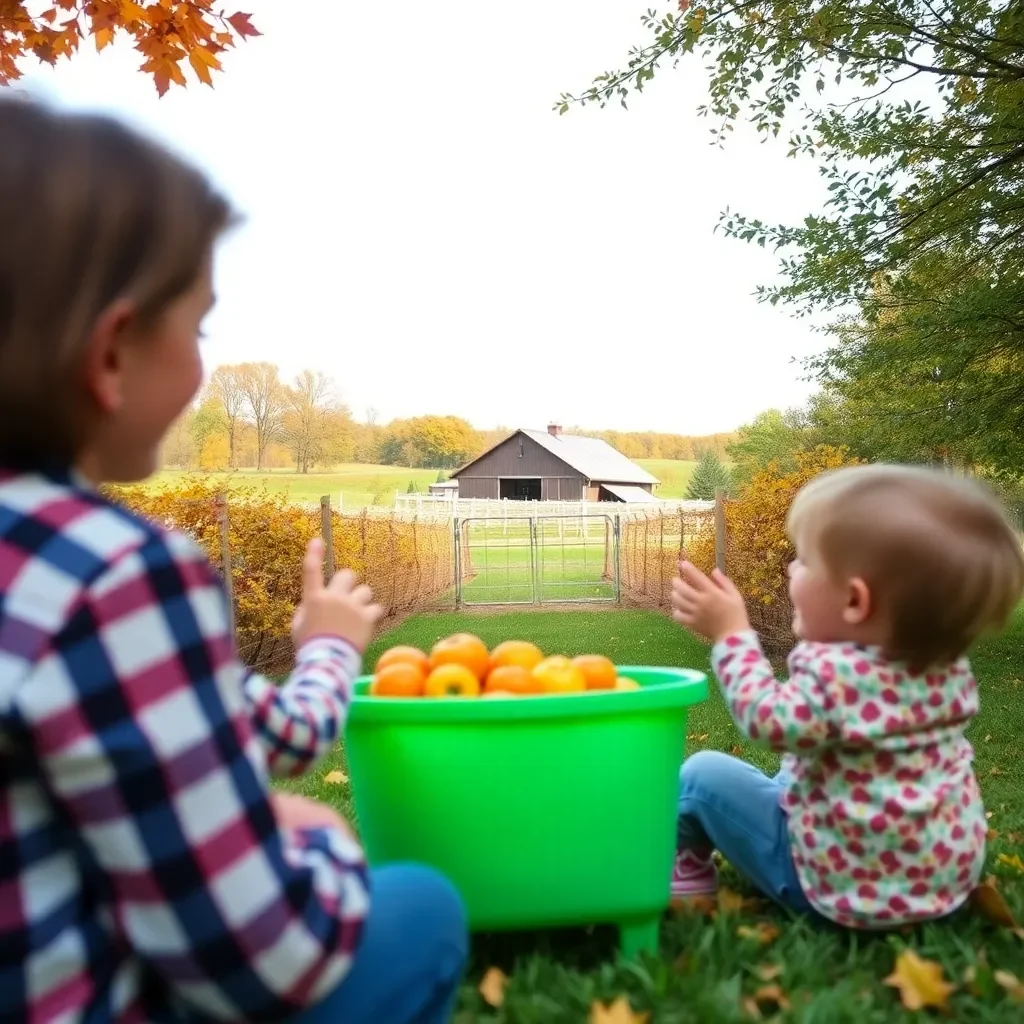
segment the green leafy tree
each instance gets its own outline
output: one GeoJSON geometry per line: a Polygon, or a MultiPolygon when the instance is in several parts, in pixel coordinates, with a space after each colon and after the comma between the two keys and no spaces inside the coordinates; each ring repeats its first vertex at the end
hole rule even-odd
{"type": "Polygon", "coordinates": [[[781,257],[781,282],[758,290],[765,301],[789,303],[799,314],[813,310],[860,311],[837,325],[837,343],[813,366],[823,384],[850,404],[852,426],[878,425],[865,442],[916,455],[982,462],[1007,472],[1020,465],[1024,420],[1024,244],[1024,116],[1024,3],[993,0],[708,0],[698,5],[679,0],[677,12],[643,16],[651,41],[631,51],[626,68],[603,74],[579,97],[564,93],[556,106],[563,114],[575,103],[625,101],[631,88],[641,91],[663,65],[699,53],[710,70],[708,103],[700,108],[720,143],[742,118],[767,138],[787,138],[789,156],[816,160],[829,195],[824,209],[793,225],[770,225],[743,211],[724,210],[720,224],[725,234],[777,250],[781,257]]]}
{"type": "Polygon", "coordinates": [[[729,473],[713,450],[707,450],[701,456],[689,480],[686,495],[689,500],[713,500],[718,489],[730,492],[732,485],[732,480],[729,473]]]}

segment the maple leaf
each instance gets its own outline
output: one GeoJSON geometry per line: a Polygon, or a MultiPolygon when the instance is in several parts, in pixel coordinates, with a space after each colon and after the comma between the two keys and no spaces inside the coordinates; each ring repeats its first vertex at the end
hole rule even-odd
{"type": "Polygon", "coordinates": [[[893,972],[883,980],[884,984],[895,988],[899,991],[902,1003],[907,1009],[914,1010],[930,1007],[942,1010],[947,1009],[947,999],[956,987],[945,979],[942,966],[936,962],[923,959],[914,950],[906,949],[897,956],[893,972]]]}
{"type": "Polygon", "coordinates": [[[503,1005],[505,988],[509,980],[507,976],[499,968],[493,967],[486,971],[478,987],[478,992],[487,1004],[495,1009],[503,1005]]]}
{"type": "Polygon", "coordinates": [[[721,888],[718,892],[717,904],[720,913],[739,913],[745,911],[752,911],[760,908],[762,901],[754,897],[745,897],[727,888],[721,888]]]}
{"type": "Polygon", "coordinates": [[[768,944],[775,940],[780,934],[779,928],[772,924],[767,922],[759,922],[754,927],[743,925],[737,928],[737,935],[742,938],[752,940],[762,944],[768,944]]]}
{"type": "Polygon", "coordinates": [[[336,785],[344,784],[348,782],[348,776],[340,770],[336,769],[329,772],[322,778],[324,783],[336,785]]]}
{"type": "Polygon", "coordinates": [[[100,52],[113,41],[114,31],[109,28],[103,28],[97,30],[94,35],[96,50],[100,52]]]}
{"type": "Polygon", "coordinates": [[[238,12],[228,17],[227,21],[238,35],[243,38],[250,36],[254,37],[262,35],[251,23],[251,14],[238,12]]]}
{"type": "Polygon", "coordinates": [[[670,906],[672,911],[677,914],[697,914],[707,916],[713,916],[717,910],[717,903],[713,896],[699,895],[691,897],[679,897],[672,899],[670,906]]]}
{"type": "Polygon", "coordinates": [[[650,1018],[650,1014],[646,1012],[640,1013],[633,1011],[629,1000],[623,995],[610,1004],[595,1001],[590,1007],[589,1024],[647,1024],[650,1018]]]}
{"type": "Polygon", "coordinates": [[[1007,992],[1013,1001],[1024,1003],[1024,982],[1022,982],[1013,974],[1007,971],[1001,970],[996,970],[993,975],[995,982],[1007,992]]]}
{"type": "Polygon", "coordinates": [[[1018,873],[1024,873],[1024,863],[1019,854],[1007,855],[1009,854],[999,854],[997,858],[997,862],[1005,865],[1013,869],[1018,873]]]}
{"type": "Polygon", "coordinates": [[[761,987],[750,996],[743,1000],[743,1006],[747,1013],[756,1019],[761,1019],[764,1013],[773,1014],[780,1010],[784,1011],[790,1008],[790,1001],[777,983],[761,987]]]}

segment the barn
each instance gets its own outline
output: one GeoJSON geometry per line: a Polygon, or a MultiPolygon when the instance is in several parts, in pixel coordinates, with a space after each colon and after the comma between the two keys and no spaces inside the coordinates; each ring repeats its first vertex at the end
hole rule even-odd
{"type": "Polygon", "coordinates": [[[560,426],[552,424],[544,431],[520,429],[451,475],[457,483],[459,499],[491,499],[554,501],[605,501],[638,503],[658,501],[652,490],[660,481],[601,439],[565,434],[560,426]]]}

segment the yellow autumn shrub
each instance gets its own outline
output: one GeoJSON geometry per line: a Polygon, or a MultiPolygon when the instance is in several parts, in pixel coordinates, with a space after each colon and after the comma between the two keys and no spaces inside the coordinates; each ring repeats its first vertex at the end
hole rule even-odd
{"type": "MultiPolygon", "coordinates": [[[[777,654],[788,650],[794,642],[791,625],[792,609],[788,593],[788,566],[795,554],[785,528],[791,503],[802,487],[823,472],[859,462],[843,448],[820,446],[797,456],[795,469],[786,473],[774,462],[755,475],[742,490],[736,500],[728,501],[724,508],[727,530],[726,571],[745,598],[753,627],[758,631],[765,646],[777,654]]],[[[715,564],[714,531],[700,535],[688,549],[690,560],[706,571],[713,569],[715,564]]]]}
{"type": "MultiPolygon", "coordinates": [[[[232,484],[226,507],[228,541],[239,653],[247,664],[265,671],[285,671],[291,659],[290,625],[294,609],[301,596],[301,560],[308,541],[322,532],[320,508],[291,504],[285,495],[269,493],[265,488],[232,484]]],[[[449,523],[425,520],[332,513],[332,535],[336,569],[350,568],[370,586],[389,617],[419,605],[454,586],[453,543],[449,523]]],[[[108,488],[109,495],[141,515],[192,535],[223,576],[224,569],[219,488],[206,477],[192,477],[158,490],[147,487],[108,488]]]]}

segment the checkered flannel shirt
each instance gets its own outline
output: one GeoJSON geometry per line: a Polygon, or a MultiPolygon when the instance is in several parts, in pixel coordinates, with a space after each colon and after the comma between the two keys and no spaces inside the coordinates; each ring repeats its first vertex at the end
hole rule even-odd
{"type": "Polygon", "coordinates": [[[322,998],[346,976],[370,901],[367,869],[361,848],[334,829],[278,830],[268,797],[268,774],[298,774],[331,749],[341,730],[360,656],[343,641],[325,638],[304,645],[290,680],[281,688],[247,672],[237,658],[221,582],[195,544],[116,507],[72,477],[0,474],[0,1022],[170,1022],[184,1008],[198,1020],[279,1020],[322,998]]]}

